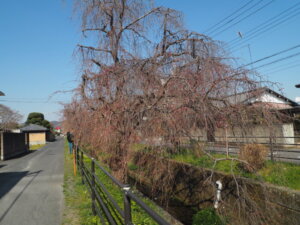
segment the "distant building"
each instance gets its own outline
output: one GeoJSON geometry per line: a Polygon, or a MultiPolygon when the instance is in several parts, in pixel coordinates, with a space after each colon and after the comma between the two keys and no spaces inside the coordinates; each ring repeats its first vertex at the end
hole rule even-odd
{"type": "Polygon", "coordinates": [[[55,132],[59,134],[61,133],[61,128],[62,127],[58,126],[54,128],[55,132]]]}
{"type": "MultiPolygon", "coordinates": [[[[224,134],[227,132],[228,137],[232,137],[231,142],[240,141],[239,137],[245,137],[248,141],[252,141],[258,143],[268,143],[270,136],[280,137],[277,142],[288,144],[294,144],[295,140],[295,125],[292,119],[291,120],[284,118],[281,123],[275,124],[271,128],[267,126],[258,123],[248,124],[247,129],[243,129],[238,126],[228,128],[226,132],[225,132],[224,128],[217,128],[212,135],[214,140],[219,141],[224,141],[224,134]]],[[[300,107],[298,103],[267,87],[263,87],[249,91],[238,93],[225,97],[224,100],[228,103],[232,105],[241,104],[266,108],[275,111],[290,115],[290,116],[295,118],[295,113],[297,113],[300,107]]],[[[204,140],[211,140],[209,136],[203,132],[199,132],[204,138],[204,140]]],[[[218,107],[222,107],[223,102],[219,102],[220,106],[218,107]]]]}
{"type": "Polygon", "coordinates": [[[44,144],[46,144],[46,133],[48,130],[48,129],[42,126],[40,126],[35,124],[31,124],[22,128],[21,129],[22,132],[30,134],[29,135],[29,145],[44,144]]]}
{"type": "Polygon", "coordinates": [[[247,104],[252,105],[258,105],[274,109],[291,109],[300,105],[296,102],[290,99],[277,92],[266,87],[245,92],[236,94],[229,97],[228,98],[229,101],[234,104],[239,103],[247,104]]]}

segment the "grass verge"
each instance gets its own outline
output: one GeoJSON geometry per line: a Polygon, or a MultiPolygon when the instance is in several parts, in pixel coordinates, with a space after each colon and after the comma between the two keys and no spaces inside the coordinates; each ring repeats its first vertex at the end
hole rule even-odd
{"type": "MultiPolygon", "coordinates": [[[[78,225],[95,225],[100,224],[100,219],[97,217],[92,215],[91,204],[90,196],[86,185],[82,184],[81,180],[81,176],[78,171],[76,176],[74,176],[73,167],[73,157],[68,152],[68,147],[66,142],[65,146],[64,187],[65,203],[65,207],[63,215],[63,225],[67,225],[71,224],[78,225]]],[[[95,172],[100,181],[104,184],[106,188],[115,200],[121,209],[123,209],[123,192],[96,166],[95,168],[95,172]]],[[[132,220],[135,225],[152,225],[157,224],[145,213],[143,209],[138,206],[133,200],[131,207],[132,211],[132,220]]],[[[140,195],[135,189],[131,190],[137,195],[151,208],[163,217],[165,217],[172,222],[169,224],[176,224],[169,214],[159,207],[149,199],[140,195]]],[[[88,168],[91,164],[91,160],[85,156],[84,163],[88,168]]],[[[122,220],[121,218],[117,218],[118,216],[116,213],[113,217],[117,220],[122,220]]],[[[103,167],[109,172],[109,168],[102,164],[103,167]]],[[[102,196],[104,201],[106,197],[102,196]]]]}
{"type": "Polygon", "coordinates": [[[62,225],[94,225],[98,223],[98,219],[92,215],[91,206],[91,202],[90,197],[85,185],[82,184],[80,175],[74,176],[73,167],[73,156],[68,153],[68,148],[67,143],[65,143],[64,150],[65,154],[64,159],[64,186],[63,186],[65,205],[63,216],[63,220],[62,225]]]}
{"type": "Polygon", "coordinates": [[[36,150],[37,150],[45,146],[47,144],[39,144],[35,145],[32,145],[28,148],[33,151],[36,150]]]}

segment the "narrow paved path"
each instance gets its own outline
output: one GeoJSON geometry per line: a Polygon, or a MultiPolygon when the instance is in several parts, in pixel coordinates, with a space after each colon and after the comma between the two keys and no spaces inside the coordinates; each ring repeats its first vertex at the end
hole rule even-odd
{"type": "Polygon", "coordinates": [[[64,160],[63,143],[63,139],[58,140],[48,144],[43,148],[34,152],[19,158],[5,161],[0,161],[0,225],[59,225],[61,221],[63,205],[63,164],[64,160]]]}

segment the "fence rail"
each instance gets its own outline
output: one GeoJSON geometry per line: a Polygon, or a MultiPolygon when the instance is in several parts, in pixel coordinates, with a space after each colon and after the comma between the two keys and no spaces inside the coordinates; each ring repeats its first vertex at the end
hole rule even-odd
{"type": "Polygon", "coordinates": [[[237,155],[240,147],[246,144],[256,143],[265,145],[269,150],[269,154],[268,158],[274,161],[278,160],[282,161],[300,163],[300,136],[285,136],[287,137],[279,136],[231,136],[225,137],[215,136],[215,141],[208,142],[204,136],[194,136],[192,137],[188,137],[198,142],[202,142],[206,144],[206,150],[213,152],[220,153],[225,153],[227,148],[229,149],[229,154],[237,155]]]}
{"type": "Polygon", "coordinates": [[[77,145],[74,149],[75,153],[76,164],[81,174],[83,184],[87,184],[88,190],[90,192],[92,203],[91,207],[92,209],[93,215],[100,217],[101,224],[107,224],[107,222],[112,225],[117,225],[121,224],[128,225],[133,225],[132,218],[132,209],[131,211],[132,202],[134,202],[145,211],[148,216],[152,218],[157,224],[162,225],[170,225],[167,221],[159,215],[146,204],[137,196],[129,189],[131,189],[129,185],[123,184],[114,177],[97,162],[96,163],[95,159],[85,152],[81,150],[77,145]],[[100,169],[123,193],[123,205],[124,209],[121,209],[116,200],[111,194],[105,185],[96,174],[95,171],[96,168],[100,169]],[[85,162],[85,158],[90,159],[90,166],[85,162]]]}

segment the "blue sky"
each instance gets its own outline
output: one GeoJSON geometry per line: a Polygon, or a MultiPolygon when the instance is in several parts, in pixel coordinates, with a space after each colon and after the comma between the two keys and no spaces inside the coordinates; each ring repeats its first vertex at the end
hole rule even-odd
{"type": "MultiPolygon", "coordinates": [[[[78,21],[72,19],[72,7],[71,0],[10,0],[1,2],[0,15],[0,88],[7,96],[0,97],[0,103],[20,112],[26,120],[28,113],[35,111],[44,113],[47,120],[58,120],[61,106],[58,102],[68,102],[72,95],[67,92],[56,94],[50,99],[51,95],[57,91],[69,91],[76,87],[76,81],[80,75],[78,70],[79,66],[73,56],[74,49],[81,39],[78,21]]],[[[294,11],[289,14],[291,19],[271,30],[255,38],[248,40],[247,32],[299,2],[299,0],[253,0],[248,6],[257,4],[253,9],[246,12],[240,18],[265,5],[261,10],[216,36],[212,32],[212,37],[225,43],[239,37],[238,32],[242,34],[245,40],[244,44],[235,48],[232,56],[238,59],[239,64],[246,64],[277,52],[300,44],[300,16],[294,11]]],[[[224,18],[248,2],[250,0],[212,0],[208,1],[200,0],[157,0],[158,4],[177,9],[183,12],[185,16],[185,23],[189,29],[201,33],[220,21],[226,22],[224,18]]],[[[280,83],[284,94],[293,100],[300,95],[300,89],[296,89],[294,85],[300,82],[300,55],[262,68],[258,70],[271,81],[280,83]]],[[[300,47],[294,50],[254,65],[254,67],[300,52],[300,47]]],[[[223,25],[220,31],[228,27],[223,25]]],[[[233,24],[237,19],[227,25],[233,24]]]]}

